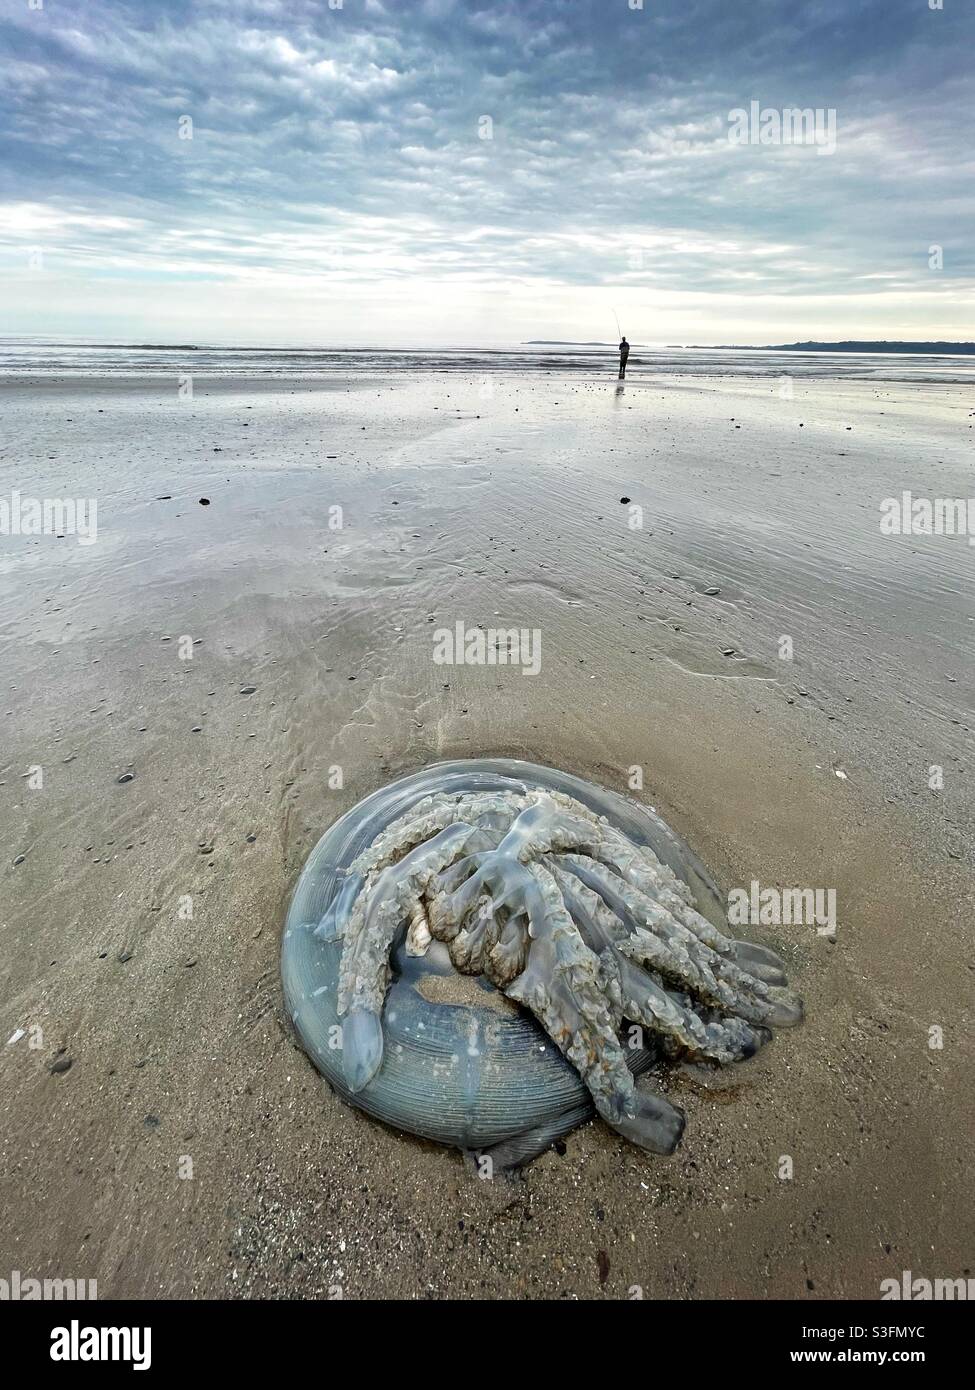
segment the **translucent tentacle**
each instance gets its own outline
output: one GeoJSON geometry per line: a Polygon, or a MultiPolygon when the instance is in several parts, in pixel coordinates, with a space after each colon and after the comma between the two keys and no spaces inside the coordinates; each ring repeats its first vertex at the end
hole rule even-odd
{"type": "Polygon", "coordinates": [[[393,823],[360,855],[352,866],[361,876],[373,875],[401,858],[403,854],[450,824],[463,822],[472,826],[480,816],[492,816],[511,824],[527,797],[495,793],[478,793],[465,795],[436,794],[423,798],[402,817],[393,823]]]}
{"type": "Polygon", "coordinates": [[[694,1056],[724,1063],[742,1060],[752,1055],[770,1036],[767,1030],[751,1027],[740,1018],[732,1016],[706,1021],[685,1002],[686,998],[667,989],[661,978],[643,969],[619,950],[616,944],[626,934],[612,926],[617,919],[598,895],[563,870],[552,867],[566,906],[594,951],[598,946],[606,993],[616,1002],[620,1021],[624,1018],[650,1027],[671,1039],[694,1056]]]}
{"type": "Polygon", "coordinates": [[[492,900],[486,895],[477,904],[470,915],[471,919],[469,925],[462,927],[450,943],[449,952],[452,963],[460,972],[470,974],[482,973],[488,968],[488,957],[501,935],[502,923],[498,920],[492,900]]]}
{"type": "Polygon", "coordinates": [[[382,873],[370,891],[361,893],[355,904],[345,934],[345,943],[340,966],[337,1011],[339,1018],[348,1015],[342,1034],[344,1071],[351,1091],[362,1090],[381,1065],[383,1049],[381,1013],[390,978],[389,953],[397,930],[405,918],[412,917],[417,898],[433,876],[464,851],[474,828],[464,824],[451,824],[382,873]]]}
{"type": "Polygon", "coordinates": [[[504,990],[509,997],[527,1006],[536,1016],[561,1051],[572,1061],[590,1090],[598,1110],[614,1124],[626,1114],[633,1090],[633,1078],[626,1065],[601,986],[598,958],[584,943],[565,908],[553,877],[537,867],[523,893],[532,937],[525,971],[504,990]]]}
{"type": "Polygon", "coordinates": [[[531,1009],[556,1044],[578,1070],[603,1118],[633,1142],[654,1152],[669,1153],[675,1148],[683,1129],[683,1116],[661,1097],[637,1091],[617,1036],[615,1021],[609,1008],[599,960],[584,942],[565,907],[553,875],[537,864],[532,871],[537,890],[526,896],[531,938],[527,968],[504,992],[531,1009]]]}
{"type": "Polygon", "coordinates": [[[634,929],[617,944],[623,954],[658,971],[663,977],[689,984],[705,1001],[722,1010],[737,1013],[751,1023],[787,1026],[801,1021],[802,1007],[794,994],[749,975],[728,956],[720,955],[675,918],[667,909],[629,885],[622,885],[602,866],[580,855],[565,855],[560,862],[598,894],[616,915],[634,929]]]}

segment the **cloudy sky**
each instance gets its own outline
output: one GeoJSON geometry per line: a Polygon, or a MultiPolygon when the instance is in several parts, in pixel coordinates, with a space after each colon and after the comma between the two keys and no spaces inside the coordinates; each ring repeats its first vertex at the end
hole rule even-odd
{"type": "Polygon", "coordinates": [[[777,342],[812,337],[975,338],[975,105],[971,67],[975,41],[974,0],[837,0],[599,0],[0,0],[0,331],[160,341],[499,346],[530,338],[612,339],[615,308],[632,340],[647,342],[777,342]],[[835,112],[835,151],[809,143],[733,144],[729,113],[756,100],[764,112],[803,107],[835,112]]]}

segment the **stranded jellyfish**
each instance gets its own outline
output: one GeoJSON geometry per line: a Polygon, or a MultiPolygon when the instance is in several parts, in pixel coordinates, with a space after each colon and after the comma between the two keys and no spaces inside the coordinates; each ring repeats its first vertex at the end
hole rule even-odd
{"type": "Polygon", "coordinates": [[[336,1091],[367,1113],[399,1129],[490,1157],[503,1168],[526,1162],[596,1112],[630,1142],[658,1154],[672,1153],[683,1131],[683,1114],[638,1077],[656,1064],[680,1057],[719,1066],[749,1058],[770,1036],[771,1028],[799,1023],[802,1003],[787,987],[782,961],[770,949],[730,937],[716,887],[698,858],[650,808],[559,771],[519,761],[482,759],[441,763],[395,782],[362,800],[327,831],[302,871],[289,911],[282,946],[282,973],[287,1006],[305,1050],[336,1091]]]}

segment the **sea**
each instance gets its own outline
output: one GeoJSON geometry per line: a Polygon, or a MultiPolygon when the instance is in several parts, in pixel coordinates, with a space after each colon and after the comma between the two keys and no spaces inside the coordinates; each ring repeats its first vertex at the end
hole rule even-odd
{"type": "MultiPolygon", "coordinates": [[[[305,378],[396,373],[441,373],[486,374],[498,372],[606,374],[618,361],[615,343],[526,343],[491,349],[467,346],[426,348],[259,346],[207,343],[162,344],[70,338],[0,336],[0,375],[60,377],[168,377],[184,373],[217,378],[305,378]]],[[[627,380],[652,379],[669,376],[809,377],[962,384],[975,382],[975,356],[643,345],[633,343],[629,359],[627,380]]]]}

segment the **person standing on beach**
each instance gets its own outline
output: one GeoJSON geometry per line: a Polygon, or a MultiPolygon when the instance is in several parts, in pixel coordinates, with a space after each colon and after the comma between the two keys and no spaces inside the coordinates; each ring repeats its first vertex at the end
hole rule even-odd
{"type": "Polygon", "coordinates": [[[625,373],[630,346],[624,335],[619,346],[620,357],[619,378],[621,380],[625,378],[625,373]]]}

